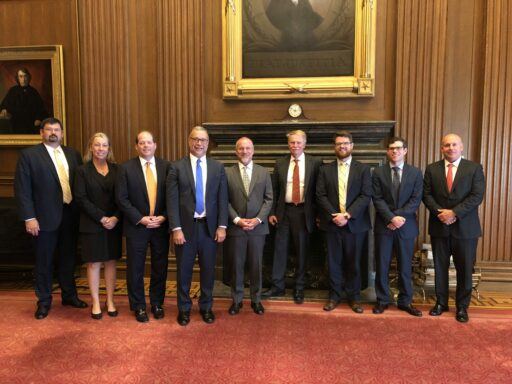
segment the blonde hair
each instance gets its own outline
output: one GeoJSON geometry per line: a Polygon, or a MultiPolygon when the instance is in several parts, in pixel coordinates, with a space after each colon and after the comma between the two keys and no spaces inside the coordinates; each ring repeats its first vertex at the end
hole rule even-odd
{"type": "Polygon", "coordinates": [[[305,144],[307,141],[307,136],[305,132],[301,130],[292,130],[286,134],[287,139],[288,139],[293,135],[298,135],[303,137],[305,144]]]}
{"type": "Polygon", "coordinates": [[[91,138],[89,140],[88,145],[86,149],[84,157],[84,161],[91,161],[92,159],[92,146],[96,138],[100,138],[104,139],[108,142],[109,148],[108,147],[107,161],[111,162],[115,162],[114,155],[111,146],[109,137],[104,133],[102,132],[98,132],[94,134],[93,134],[91,138]]]}

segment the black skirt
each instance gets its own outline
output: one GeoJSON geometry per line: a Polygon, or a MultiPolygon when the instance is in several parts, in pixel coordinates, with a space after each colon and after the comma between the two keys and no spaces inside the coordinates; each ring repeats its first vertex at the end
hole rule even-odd
{"type": "Polygon", "coordinates": [[[101,262],[118,259],[121,257],[122,247],[122,237],[121,222],[119,222],[113,230],[106,230],[96,233],[80,233],[82,261],[87,263],[94,262],[101,262]]]}

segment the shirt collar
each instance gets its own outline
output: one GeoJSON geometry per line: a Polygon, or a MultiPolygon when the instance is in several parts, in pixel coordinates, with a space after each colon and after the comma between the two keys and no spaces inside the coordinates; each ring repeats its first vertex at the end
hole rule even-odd
{"type": "Polygon", "coordinates": [[[346,158],[345,159],[341,160],[338,158],[337,157],[338,166],[342,164],[343,162],[343,164],[347,164],[349,166],[351,165],[352,157],[353,156],[350,156],[346,158]]]}
{"type": "Polygon", "coordinates": [[[244,166],[249,171],[251,171],[253,166],[253,162],[252,160],[245,166],[243,163],[239,162],[238,163],[240,170],[242,170],[244,166]]]}
{"type": "Polygon", "coordinates": [[[153,156],[149,161],[139,156],[139,160],[140,160],[142,166],[145,167],[148,162],[152,165],[155,165],[155,157],[153,156]]]}
{"type": "MultiPolygon", "coordinates": [[[[305,153],[303,152],[299,157],[297,160],[300,162],[303,162],[305,159],[305,153]]],[[[291,154],[291,157],[290,162],[294,161],[295,159],[291,154]]]]}
{"type": "Polygon", "coordinates": [[[57,149],[61,151],[63,154],[63,150],[61,146],[59,144],[59,146],[55,148],[51,146],[46,144],[47,143],[43,143],[43,144],[49,152],[50,152],[54,153],[57,149]]]}
{"type": "MultiPolygon", "coordinates": [[[[459,165],[462,158],[462,155],[460,158],[455,161],[450,164],[453,164],[457,169],[459,165]]],[[[444,162],[445,168],[451,163],[445,159],[444,158],[444,162]]]]}
{"type": "Polygon", "coordinates": [[[206,155],[200,158],[197,157],[195,156],[191,153],[189,153],[191,160],[195,163],[197,163],[197,160],[200,159],[202,164],[206,163],[205,162],[206,155]]]}
{"type": "Polygon", "coordinates": [[[393,167],[397,167],[400,169],[398,170],[403,170],[403,169],[405,162],[400,162],[402,163],[395,165],[391,165],[393,164],[389,163],[390,168],[392,169],[393,167]]]}

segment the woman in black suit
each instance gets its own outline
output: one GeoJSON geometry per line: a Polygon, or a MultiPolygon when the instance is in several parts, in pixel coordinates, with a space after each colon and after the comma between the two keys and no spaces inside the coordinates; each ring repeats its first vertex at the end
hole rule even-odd
{"type": "Polygon", "coordinates": [[[113,299],[116,280],[116,262],[121,256],[122,227],[119,222],[121,218],[120,213],[115,202],[115,193],[114,188],[118,166],[113,162],[114,158],[109,139],[104,133],[96,133],[90,138],[87,152],[84,157],[85,164],[78,169],[75,177],[74,192],[76,201],[81,208],[80,233],[83,261],[87,263],[87,273],[92,301],[91,318],[99,320],[102,316],[101,306],[99,300],[99,285],[101,264],[104,264],[107,296],[106,304],[108,316],[114,317],[118,314],[113,299]]]}

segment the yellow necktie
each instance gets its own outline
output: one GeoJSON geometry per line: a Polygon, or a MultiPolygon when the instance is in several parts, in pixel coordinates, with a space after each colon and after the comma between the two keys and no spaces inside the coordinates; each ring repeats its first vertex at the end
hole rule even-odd
{"type": "Polygon", "coordinates": [[[154,215],[157,193],[157,184],[153,173],[150,166],[150,162],[146,162],[146,182],[148,197],[149,199],[150,211],[149,215],[152,216],[154,215]]]}
{"type": "Polygon", "coordinates": [[[346,210],[346,197],[347,193],[348,171],[348,164],[341,162],[338,173],[339,195],[340,212],[345,214],[346,210]]]}
{"type": "Polygon", "coordinates": [[[68,172],[66,170],[64,165],[64,161],[62,158],[63,154],[59,148],[55,148],[54,153],[57,167],[57,171],[63,195],[63,203],[69,204],[72,200],[72,195],[70,187],[68,172]]]}

